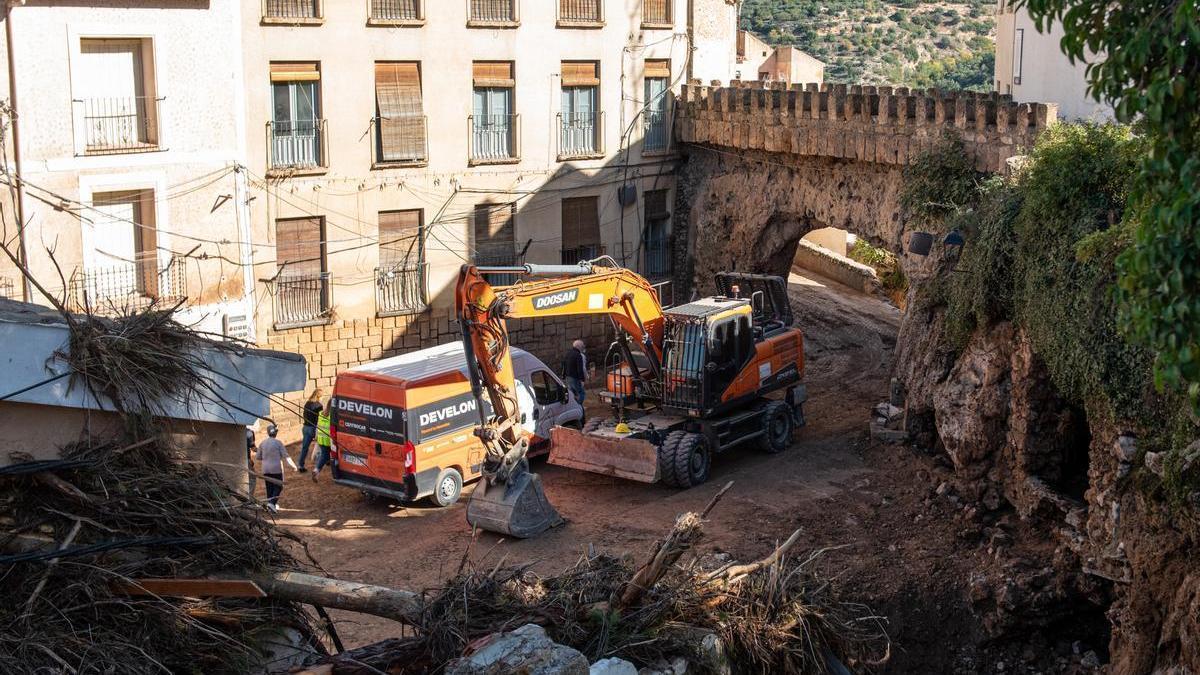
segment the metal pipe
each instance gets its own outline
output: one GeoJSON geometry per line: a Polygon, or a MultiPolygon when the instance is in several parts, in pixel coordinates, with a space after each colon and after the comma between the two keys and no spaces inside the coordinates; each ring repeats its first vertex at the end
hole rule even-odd
{"type": "Polygon", "coordinates": [[[18,255],[21,265],[25,268],[21,276],[23,301],[32,302],[32,288],[28,275],[32,273],[29,268],[26,239],[24,230],[25,224],[24,191],[22,181],[21,147],[19,132],[16,75],[14,56],[12,21],[13,3],[9,0],[5,0],[5,18],[6,52],[8,64],[9,94],[12,136],[14,149],[13,153],[14,169],[17,179],[15,189],[16,197],[14,206],[17,219],[18,255]]]}
{"type": "Polygon", "coordinates": [[[477,271],[482,274],[522,274],[530,276],[580,276],[593,273],[592,263],[584,262],[573,265],[558,265],[530,264],[507,266],[477,266],[477,271]]]}

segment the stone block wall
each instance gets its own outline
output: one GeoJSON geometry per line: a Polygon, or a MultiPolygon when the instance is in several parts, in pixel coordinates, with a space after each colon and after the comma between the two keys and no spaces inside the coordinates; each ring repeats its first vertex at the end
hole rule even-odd
{"type": "MultiPolygon", "coordinates": [[[[338,372],[359,364],[460,340],[462,336],[452,308],[431,308],[419,314],[337,320],[322,325],[270,331],[265,347],[302,354],[308,364],[308,381],[304,391],[291,393],[272,403],[271,416],[289,441],[298,436],[301,422],[297,412],[313,389],[318,387],[331,395],[338,372]]],[[[563,356],[573,340],[582,339],[587,343],[589,358],[598,363],[612,339],[611,323],[604,316],[577,316],[564,318],[536,320],[526,319],[508,321],[510,343],[536,355],[556,373],[560,372],[563,356]]]]}
{"type": "Polygon", "coordinates": [[[959,133],[981,172],[1002,173],[1007,159],[1031,147],[1038,133],[1057,120],[1057,104],[1013,102],[1009,96],[968,92],[944,92],[938,89],[916,90],[900,87],[829,84],[793,85],[735,81],[728,87],[711,87],[693,83],[682,87],[676,131],[680,141],[747,150],[844,159],[890,165],[904,165],[935,143],[946,129],[959,133]]]}

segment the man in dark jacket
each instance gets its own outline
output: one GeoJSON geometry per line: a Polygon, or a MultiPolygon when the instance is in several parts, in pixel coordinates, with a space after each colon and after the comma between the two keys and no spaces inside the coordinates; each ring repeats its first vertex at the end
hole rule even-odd
{"type": "Polygon", "coordinates": [[[572,349],[568,351],[564,361],[564,379],[570,392],[574,395],[575,399],[582,405],[584,401],[586,393],[584,385],[588,378],[587,359],[584,351],[586,346],[582,340],[575,340],[572,345],[572,349]]]}
{"type": "Polygon", "coordinates": [[[317,434],[318,418],[323,408],[321,401],[322,389],[315,389],[303,406],[303,422],[302,437],[298,471],[302,473],[306,472],[305,463],[311,446],[317,434]]]}

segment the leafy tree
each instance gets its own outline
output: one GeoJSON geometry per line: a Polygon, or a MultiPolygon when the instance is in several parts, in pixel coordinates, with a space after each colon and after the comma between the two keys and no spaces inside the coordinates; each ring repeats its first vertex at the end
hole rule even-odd
{"type": "Polygon", "coordinates": [[[1195,0],[1021,0],[1043,32],[1054,22],[1061,22],[1065,33],[1061,49],[1074,61],[1086,61],[1090,93],[1097,99],[1112,104],[1120,121],[1139,121],[1149,145],[1126,209],[1125,226],[1133,230],[1133,245],[1120,255],[1118,294],[1122,321],[1129,332],[1156,352],[1155,375],[1157,385],[1186,386],[1194,407],[1200,409],[1200,8],[1195,0]]]}

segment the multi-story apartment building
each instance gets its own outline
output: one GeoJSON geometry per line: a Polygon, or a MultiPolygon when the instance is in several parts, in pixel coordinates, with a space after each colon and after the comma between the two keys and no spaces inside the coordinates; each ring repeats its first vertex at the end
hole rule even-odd
{"type": "Polygon", "coordinates": [[[1064,35],[1062,25],[1057,22],[1051,24],[1046,33],[1041,33],[1025,8],[1016,6],[1011,0],[997,0],[997,18],[996,49],[994,84],[997,93],[1010,95],[1017,101],[1058,102],[1060,118],[1067,120],[1085,119],[1101,121],[1111,121],[1114,116],[1111,106],[1096,101],[1087,93],[1086,64],[1081,62],[1072,63],[1061,50],[1060,44],[1064,35]]]}
{"type": "Polygon", "coordinates": [[[727,81],[733,71],[738,3],[728,0],[276,0],[243,3],[248,167],[256,197],[251,210],[255,247],[255,276],[259,281],[258,329],[276,345],[306,351],[315,385],[329,385],[338,368],[400,349],[452,339],[453,283],[462,264],[569,263],[603,254],[656,280],[668,277],[676,157],[671,138],[672,91],[689,78],[727,81]]]}
{"type": "MultiPolygon", "coordinates": [[[[0,97],[10,99],[16,114],[6,114],[5,154],[19,197],[5,209],[6,240],[22,251],[40,284],[71,307],[115,311],[156,301],[168,307],[181,302],[181,318],[203,330],[251,336],[253,309],[246,185],[237,169],[243,154],[243,108],[239,95],[242,72],[239,0],[108,2],[101,0],[78,0],[67,3],[6,3],[4,59],[0,97]],[[27,225],[17,238],[15,210],[27,225]]],[[[0,294],[45,302],[9,265],[0,269],[0,294]]]]}

